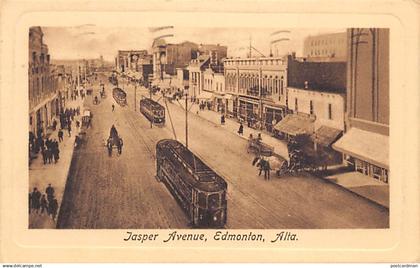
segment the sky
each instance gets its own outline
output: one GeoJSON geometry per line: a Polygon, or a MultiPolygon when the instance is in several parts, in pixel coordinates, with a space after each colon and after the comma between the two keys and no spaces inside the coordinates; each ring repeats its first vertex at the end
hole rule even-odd
{"type": "MultiPolygon", "coordinates": [[[[344,32],[346,29],[287,29],[278,27],[276,28],[203,28],[199,27],[179,28],[171,28],[158,31],[154,31],[150,28],[138,27],[102,27],[89,24],[73,27],[43,27],[44,37],[44,43],[48,45],[50,54],[53,59],[90,59],[97,58],[101,55],[108,61],[113,61],[116,55],[118,50],[137,50],[146,49],[150,51],[154,38],[160,36],[169,34],[174,36],[164,39],[169,43],[179,43],[183,41],[190,41],[200,44],[218,44],[228,46],[228,57],[245,57],[249,51],[250,44],[265,56],[269,56],[271,47],[273,53],[281,55],[290,52],[296,52],[298,56],[302,56],[304,38],[308,36],[329,33],[344,32]],[[286,39],[274,45],[270,46],[271,40],[286,39]],[[272,33],[283,31],[276,34],[272,33]]],[[[255,50],[252,50],[252,56],[260,56],[255,50]]]]}

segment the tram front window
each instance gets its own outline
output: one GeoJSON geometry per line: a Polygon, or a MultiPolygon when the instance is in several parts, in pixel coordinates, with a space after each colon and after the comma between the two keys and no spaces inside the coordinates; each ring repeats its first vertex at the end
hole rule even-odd
{"type": "Polygon", "coordinates": [[[214,209],[219,207],[219,195],[217,194],[213,194],[208,197],[208,208],[210,209],[214,209]]]}

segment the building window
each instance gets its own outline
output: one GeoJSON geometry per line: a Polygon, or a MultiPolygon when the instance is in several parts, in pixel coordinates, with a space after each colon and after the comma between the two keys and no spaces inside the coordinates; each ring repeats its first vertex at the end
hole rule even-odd
{"type": "Polygon", "coordinates": [[[280,83],[280,87],[281,95],[283,95],[284,94],[283,89],[283,85],[284,79],[283,81],[283,77],[282,75],[280,83]]]}
{"type": "Polygon", "coordinates": [[[332,120],[332,104],[328,104],[328,119],[331,120],[332,120]]]}
{"type": "Polygon", "coordinates": [[[314,113],[313,101],[311,99],[310,101],[310,114],[313,115],[314,113]]]}
{"type": "Polygon", "coordinates": [[[295,98],[295,111],[298,112],[298,100],[299,99],[295,98]]]}

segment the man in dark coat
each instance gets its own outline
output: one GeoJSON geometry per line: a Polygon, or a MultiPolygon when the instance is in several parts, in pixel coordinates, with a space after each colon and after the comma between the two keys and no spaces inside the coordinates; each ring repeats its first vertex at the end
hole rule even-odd
{"type": "Polygon", "coordinates": [[[42,195],[40,203],[41,210],[41,214],[45,213],[44,212],[44,209],[47,213],[48,211],[48,205],[47,201],[45,197],[45,195],[42,195]]]}
{"type": "Polygon", "coordinates": [[[265,180],[269,180],[270,178],[270,171],[271,169],[269,161],[265,160],[264,163],[263,168],[264,172],[264,176],[265,180]]]}
{"type": "Polygon", "coordinates": [[[36,187],[33,190],[32,195],[31,193],[32,199],[32,208],[36,211],[34,212],[38,213],[40,206],[40,202],[41,194],[36,187]]]}
{"type": "Polygon", "coordinates": [[[58,208],[58,204],[57,199],[54,198],[49,204],[49,209],[51,213],[53,221],[54,219],[54,222],[57,214],[58,208]]]}
{"type": "Polygon", "coordinates": [[[63,140],[63,132],[61,128],[58,132],[59,143],[60,142],[64,141],[63,140]]]}
{"type": "Polygon", "coordinates": [[[243,125],[244,124],[240,123],[239,130],[238,129],[238,134],[242,136],[243,134],[243,125]]]}
{"type": "Polygon", "coordinates": [[[46,189],[47,199],[49,203],[51,203],[54,197],[55,190],[54,189],[51,185],[52,184],[48,184],[48,187],[46,189]]]}
{"type": "Polygon", "coordinates": [[[46,163],[47,165],[47,150],[44,146],[41,148],[41,152],[43,159],[44,166],[46,163]]]}

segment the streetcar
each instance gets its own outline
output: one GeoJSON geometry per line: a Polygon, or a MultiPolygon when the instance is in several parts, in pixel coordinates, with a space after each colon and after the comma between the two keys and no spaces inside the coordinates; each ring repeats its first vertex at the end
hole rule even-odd
{"type": "Polygon", "coordinates": [[[144,98],[139,101],[140,106],[140,112],[152,123],[159,126],[163,126],[165,123],[165,108],[160,104],[152,99],[148,98],[144,98]]]}
{"type": "Polygon", "coordinates": [[[215,228],[222,228],[226,224],[227,218],[227,201],[226,196],[227,188],[227,184],[225,180],[210,168],[200,159],[179,142],[175,140],[165,139],[158,142],[156,146],[157,176],[157,180],[164,183],[167,188],[179,204],[194,227],[215,228]]]}
{"type": "Polygon", "coordinates": [[[126,101],[127,95],[125,91],[124,91],[120,88],[117,87],[113,89],[113,96],[115,100],[119,105],[123,106],[127,105],[127,99],[126,101]]]}

